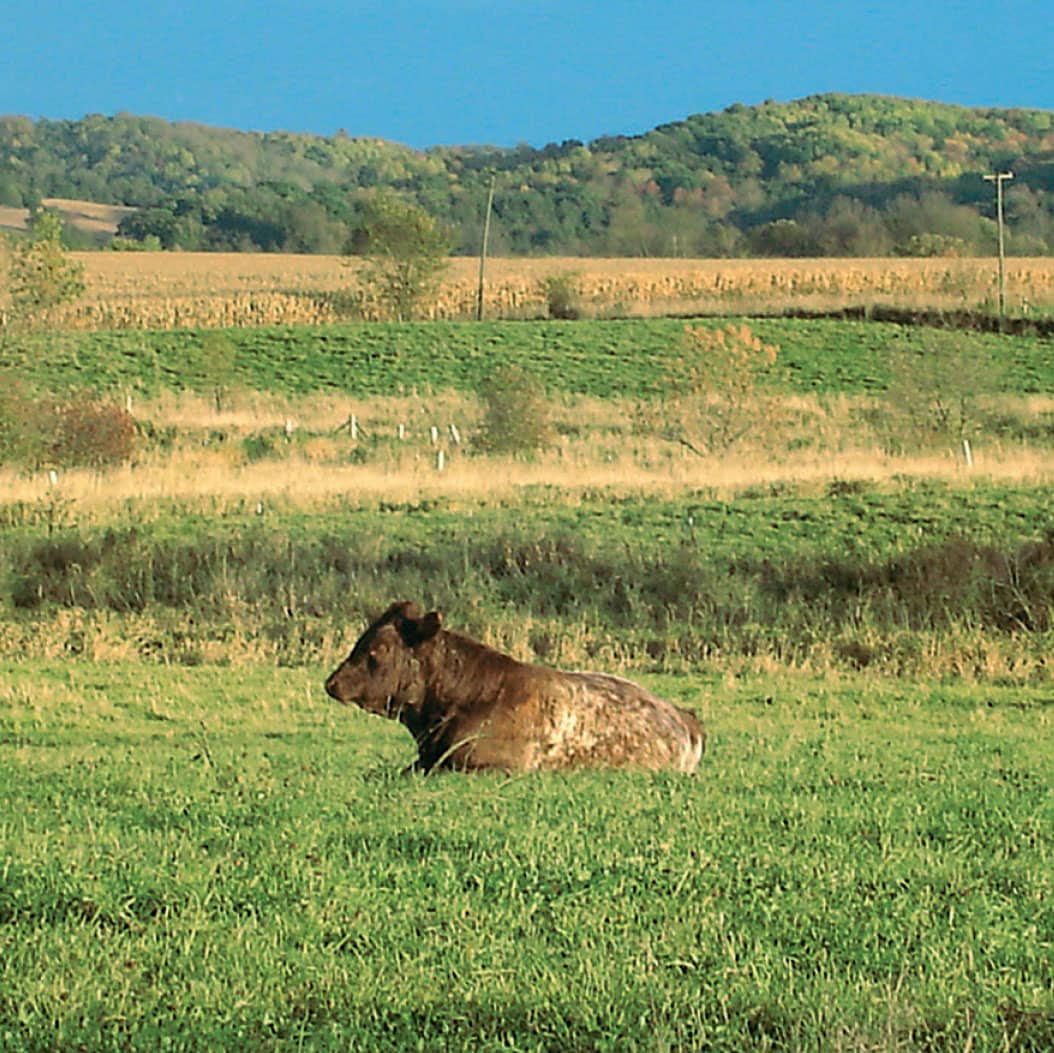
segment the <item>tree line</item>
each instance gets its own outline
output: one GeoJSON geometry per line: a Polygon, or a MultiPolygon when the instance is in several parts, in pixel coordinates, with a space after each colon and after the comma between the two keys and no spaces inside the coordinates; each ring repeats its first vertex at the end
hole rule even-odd
{"type": "Polygon", "coordinates": [[[642,134],[530,147],[442,146],[420,151],[375,139],[285,133],[247,133],[123,114],[59,121],[0,118],[0,205],[34,207],[44,198],[67,197],[134,206],[139,210],[122,221],[116,246],[219,251],[346,252],[363,243],[365,220],[379,192],[389,192],[423,209],[448,229],[454,252],[478,252],[488,185],[495,180],[491,249],[494,253],[638,256],[796,256],[969,255],[991,253],[995,243],[994,197],[985,173],[1014,171],[1004,199],[1008,253],[1039,256],[1054,251],[1054,112],[1042,110],[979,109],[875,96],[821,95],[787,103],[769,102],[689,117],[642,134]]]}

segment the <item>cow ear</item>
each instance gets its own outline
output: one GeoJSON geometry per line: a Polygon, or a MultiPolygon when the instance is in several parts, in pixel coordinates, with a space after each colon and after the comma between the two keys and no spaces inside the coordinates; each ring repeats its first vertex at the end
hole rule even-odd
{"type": "Polygon", "coordinates": [[[434,611],[420,618],[414,619],[404,619],[400,626],[400,632],[405,643],[411,647],[415,647],[433,638],[440,628],[442,619],[440,612],[434,611]]]}
{"type": "Polygon", "coordinates": [[[442,615],[440,611],[435,610],[425,615],[418,623],[418,628],[419,638],[421,642],[432,639],[438,632],[442,623],[442,615]]]}

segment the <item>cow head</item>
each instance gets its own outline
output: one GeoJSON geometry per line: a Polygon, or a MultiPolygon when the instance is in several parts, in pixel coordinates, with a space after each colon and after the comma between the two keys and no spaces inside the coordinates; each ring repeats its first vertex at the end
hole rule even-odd
{"type": "Polygon", "coordinates": [[[422,616],[415,604],[403,602],[394,604],[364,632],[346,659],[327,679],[325,689],[330,696],[344,704],[355,703],[369,712],[397,718],[407,706],[412,709],[421,704],[425,691],[425,676],[419,660],[419,649],[435,637],[441,626],[442,616],[437,610],[422,616]]]}

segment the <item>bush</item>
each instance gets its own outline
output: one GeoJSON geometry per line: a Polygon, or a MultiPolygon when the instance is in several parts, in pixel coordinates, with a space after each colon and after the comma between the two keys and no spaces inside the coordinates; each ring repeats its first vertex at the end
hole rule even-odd
{"type": "Polygon", "coordinates": [[[88,396],[78,396],[53,408],[54,437],[51,443],[49,460],[58,467],[87,467],[100,469],[127,462],[135,452],[139,433],[134,418],[125,410],[115,405],[96,401],[88,396]]]}
{"type": "Polygon", "coordinates": [[[671,362],[665,378],[668,390],[667,413],[674,436],[691,448],[701,447],[711,454],[725,454],[750,434],[756,439],[767,436],[778,422],[778,399],[766,388],[779,352],[778,346],[763,343],[747,325],[730,324],[719,330],[703,326],[686,326],[676,359],[671,362]],[[759,426],[766,436],[758,436],[759,426]]]}
{"type": "Polygon", "coordinates": [[[133,417],[121,407],[81,395],[65,401],[42,400],[33,396],[16,380],[4,384],[0,394],[0,462],[35,470],[47,466],[61,468],[85,467],[101,469],[128,461],[134,455],[139,439],[139,429],[133,417]]]}
{"type": "Polygon", "coordinates": [[[550,408],[543,389],[526,371],[514,366],[509,366],[498,370],[484,381],[478,392],[484,406],[483,422],[477,440],[479,446],[487,452],[496,453],[528,454],[553,443],[555,437],[550,408]]]}
{"type": "Polygon", "coordinates": [[[569,320],[577,320],[582,316],[579,294],[576,284],[576,275],[571,273],[547,276],[541,283],[543,294],[546,300],[548,317],[552,319],[569,320]]]}

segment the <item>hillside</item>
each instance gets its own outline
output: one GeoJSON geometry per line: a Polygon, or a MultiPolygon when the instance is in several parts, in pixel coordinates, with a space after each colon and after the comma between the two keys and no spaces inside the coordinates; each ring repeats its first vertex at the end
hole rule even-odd
{"type": "Polygon", "coordinates": [[[491,175],[497,175],[492,249],[497,253],[666,256],[957,255],[991,252],[993,244],[993,193],[983,173],[1013,170],[1005,199],[1009,252],[1039,256],[1054,251],[1054,111],[974,108],[895,98],[832,94],[695,115],[639,135],[527,147],[443,146],[421,151],[376,139],[285,133],[250,133],[125,114],[59,121],[0,118],[0,206],[29,206],[44,198],[72,198],[141,209],[123,224],[122,233],[185,249],[341,252],[356,226],[362,194],[380,186],[407,194],[455,228],[459,252],[478,249],[482,208],[491,175]]]}
{"type": "MultiPolygon", "coordinates": [[[[134,207],[60,198],[46,198],[42,200],[43,206],[60,214],[67,226],[93,239],[104,241],[114,236],[121,221],[138,210],[134,207]]],[[[29,211],[24,207],[0,206],[0,232],[20,232],[27,228],[29,211]]]]}

